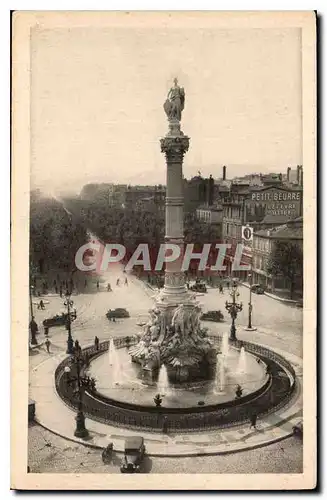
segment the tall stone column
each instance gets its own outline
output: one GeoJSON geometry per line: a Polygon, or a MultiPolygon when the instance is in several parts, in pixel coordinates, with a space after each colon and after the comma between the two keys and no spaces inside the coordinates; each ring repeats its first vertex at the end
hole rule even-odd
{"type": "Polygon", "coordinates": [[[182,268],[184,248],[183,205],[184,204],[182,167],[184,155],[189,149],[189,137],[185,136],[180,128],[181,115],[184,108],[185,98],[184,88],[179,87],[176,78],[164,104],[164,109],[168,118],[169,130],[166,136],[160,139],[162,153],[166,156],[167,179],[166,196],[166,215],[165,238],[166,244],[172,244],[180,247],[180,257],[171,262],[166,262],[164,288],[157,296],[150,320],[145,326],[139,342],[129,350],[133,362],[141,364],[144,380],[152,381],[158,375],[158,371],[161,365],[166,365],[169,380],[178,382],[209,378],[213,376],[217,359],[216,350],[201,327],[200,320],[201,310],[194,294],[187,291],[185,284],[185,274],[182,268]]]}
{"type": "Polygon", "coordinates": [[[165,272],[165,281],[163,295],[169,303],[176,305],[185,302],[188,296],[185,284],[185,273],[181,271],[184,247],[184,235],[183,212],[184,201],[183,188],[183,176],[182,167],[184,154],[188,151],[189,145],[189,138],[180,131],[180,126],[178,120],[169,120],[169,131],[167,135],[161,139],[161,151],[165,154],[167,166],[166,187],[166,209],[165,242],[168,244],[173,244],[180,247],[180,258],[173,262],[167,262],[165,272]]]}

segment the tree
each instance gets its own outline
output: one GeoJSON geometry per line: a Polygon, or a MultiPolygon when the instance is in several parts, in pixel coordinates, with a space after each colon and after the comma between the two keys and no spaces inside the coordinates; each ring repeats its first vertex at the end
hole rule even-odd
{"type": "Polygon", "coordinates": [[[296,275],[297,276],[302,274],[303,258],[302,249],[299,244],[289,241],[283,241],[277,240],[274,244],[272,252],[267,264],[267,271],[270,275],[275,276],[282,275],[289,283],[290,298],[293,298],[296,275]]]}

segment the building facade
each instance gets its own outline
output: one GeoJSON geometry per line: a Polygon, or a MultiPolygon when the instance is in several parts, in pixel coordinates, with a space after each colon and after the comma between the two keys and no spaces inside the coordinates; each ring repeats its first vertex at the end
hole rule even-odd
{"type": "MultiPolygon", "coordinates": [[[[303,249],[303,218],[299,217],[286,222],[288,223],[274,228],[260,230],[254,234],[253,241],[253,254],[252,258],[253,268],[253,283],[257,283],[263,286],[269,291],[273,293],[282,292],[288,289],[288,281],[282,276],[270,276],[267,270],[268,263],[274,250],[274,246],[277,241],[285,241],[296,244],[303,249]]],[[[295,282],[295,290],[301,295],[303,283],[303,277],[300,271],[295,282]]]]}

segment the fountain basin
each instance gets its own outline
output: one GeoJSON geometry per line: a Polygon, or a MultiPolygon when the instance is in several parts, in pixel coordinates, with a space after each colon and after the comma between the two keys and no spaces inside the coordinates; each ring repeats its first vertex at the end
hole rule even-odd
{"type": "MultiPolygon", "coordinates": [[[[246,352],[251,354],[258,364],[268,365],[270,374],[264,385],[257,390],[237,398],[223,401],[222,394],[218,394],[221,402],[212,404],[202,398],[196,401],[196,406],[189,406],[185,407],[171,406],[156,407],[154,401],[149,405],[117,400],[113,397],[106,396],[90,389],[86,389],[83,400],[83,410],[86,417],[107,424],[128,428],[156,432],[162,432],[164,424],[172,432],[206,431],[223,427],[236,425],[249,420],[249,416],[254,411],[261,416],[269,414],[281,408],[290,401],[293,396],[297,394],[296,388],[297,384],[294,368],[286,359],[267,348],[254,343],[235,341],[229,349],[237,347],[240,353],[241,347],[245,346],[246,352]]],[[[67,384],[65,368],[71,362],[68,356],[58,366],[55,372],[55,382],[57,393],[69,407],[76,411],[79,407],[79,401],[77,393],[71,385],[67,384]]],[[[84,349],[92,363],[98,358],[108,355],[109,342],[105,340],[97,349],[93,346],[84,349]]],[[[138,342],[137,338],[128,336],[114,339],[116,347],[121,348],[128,347],[138,342]]],[[[217,346],[219,351],[222,344],[222,337],[210,337],[217,346]]],[[[200,383],[192,383],[189,389],[204,390],[200,383]]],[[[184,391],[190,384],[180,384],[184,391]]],[[[142,384],[145,382],[139,379],[138,383],[142,384]]],[[[121,389],[119,383],[115,389],[121,389]]],[[[174,391],[180,387],[174,386],[174,391]]]]}
{"type": "MultiPolygon", "coordinates": [[[[215,376],[208,380],[173,384],[169,382],[169,374],[166,370],[165,381],[166,387],[162,387],[163,382],[158,380],[160,376],[157,369],[154,377],[148,380],[139,364],[131,362],[127,347],[116,350],[119,366],[123,367],[120,371],[120,379],[117,385],[116,367],[109,365],[106,353],[91,361],[89,371],[90,375],[96,379],[96,389],[98,394],[116,401],[124,403],[154,407],[153,397],[158,393],[164,395],[161,407],[170,408],[193,408],[198,406],[199,401],[204,401],[203,407],[235,400],[235,387],[239,384],[243,390],[243,396],[249,395],[259,390],[267,382],[266,367],[265,363],[258,364],[256,357],[245,351],[244,356],[246,360],[247,372],[238,374],[237,369],[239,361],[239,350],[231,347],[226,361],[224,387],[220,388],[215,376]]],[[[219,372],[219,362],[216,366],[219,372]]]]}

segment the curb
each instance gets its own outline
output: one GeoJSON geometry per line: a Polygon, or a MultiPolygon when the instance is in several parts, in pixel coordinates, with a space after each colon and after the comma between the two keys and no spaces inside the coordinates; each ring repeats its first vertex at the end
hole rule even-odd
{"type": "MultiPolygon", "coordinates": [[[[256,444],[245,446],[244,448],[231,450],[201,451],[187,451],[184,453],[178,453],[146,452],[146,455],[150,457],[165,457],[174,458],[210,456],[225,455],[234,454],[249,451],[255,449],[262,448],[284,440],[294,435],[293,430],[283,436],[277,437],[272,439],[267,442],[256,443],[256,444]]],[[[105,448],[97,444],[87,442],[78,438],[64,435],[58,431],[51,429],[36,418],[33,420],[43,428],[56,435],[66,440],[94,449],[102,450],[105,448]]],[[[113,448],[113,452],[124,455],[124,450],[121,450],[113,448]]]]}
{"type": "MultiPolygon", "coordinates": [[[[264,295],[277,301],[287,304],[291,305],[295,305],[299,303],[299,301],[297,300],[293,300],[280,297],[276,295],[272,294],[268,292],[264,292],[264,295]]],[[[248,289],[251,287],[246,283],[242,283],[240,284],[248,289]]]]}

